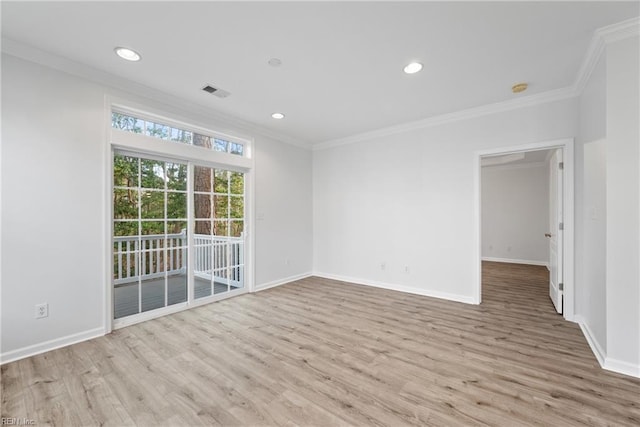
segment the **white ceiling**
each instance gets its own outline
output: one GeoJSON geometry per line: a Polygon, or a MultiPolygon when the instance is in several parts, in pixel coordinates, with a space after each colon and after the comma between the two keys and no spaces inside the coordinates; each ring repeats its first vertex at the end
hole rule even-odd
{"type": "Polygon", "coordinates": [[[638,16],[639,2],[325,2],[2,2],[2,36],[142,84],[218,112],[231,115],[303,143],[313,144],[474,107],[572,86],[595,29],[638,16]],[[126,46],[138,50],[144,58],[138,63],[127,63],[114,55],[114,46],[126,46]],[[401,68],[413,59],[425,63],[424,71],[415,75],[405,75],[401,68]],[[222,100],[199,90],[210,83],[232,93],[222,100]],[[523,81],[529,83],[529,91],[519,95],[511,94],[511,85],[523,81]],[[282,67],[270,67],[266,62],[274,56],[282,60],[282,67]],[[286,113],[286,119],[277,122],[269,116],[275,111],[286,113]]]}

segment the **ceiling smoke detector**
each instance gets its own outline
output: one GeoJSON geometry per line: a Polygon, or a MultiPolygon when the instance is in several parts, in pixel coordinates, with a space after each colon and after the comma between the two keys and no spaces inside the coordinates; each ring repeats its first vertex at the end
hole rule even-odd
{"type": "Polygon", "coordinates": [[[512,91],[515,95],[515,93],[520,93],[524,91],[528,88],[528,84],[526,83],[519,83],[512,86],[512,91]]]}
{"type": "Polygon", "coordinates": [[[230,93],[224,90],[215,87],[211,85],[207,85],[202,88],[203,92],[204,91],[220,98],[224,98],[229,97],[230,93]]]}

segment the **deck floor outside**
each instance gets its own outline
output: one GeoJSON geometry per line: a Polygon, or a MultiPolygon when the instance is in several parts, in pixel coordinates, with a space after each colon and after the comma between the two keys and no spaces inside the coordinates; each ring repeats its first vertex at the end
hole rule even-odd
{"type": "Polygon", "coordinates": [[[578,326],[556,314],[548,296],[548,272],[542,267],[487,263],[483,267],[483,304],[475,306],[313,277],[253,294],[244,295],[116,330],[110,335],[14,362],[2,366],[2,417],[25,417],[43,425],[244,425],[251,426],[290,425],[323,426],[341,425],[434,426],[483,425],[505,426],[540,425],[567,426],[599,425],[634,426],[640,425],[640,380],[600,369],[578,326]]]}
{"type": "MultiPolygon", "coordinates": [[[[139,313],[139,298],[141,294],[142,306],[142,312],[165,307],[165,278],[157,278],[155,279],[143,280],[141,284],[141,291],[139,294],[138,282],[134,282],[116,286],[114,290],[114,318],[117,319],[130,315],[139,313]]],[[[174,275],[167,278],[167,306],[187,301],[187,284],[185,275],[174,275]]],[[[206,297],[211,295],[211,281],[198,277],[194,277],[194,291],[195,299],[206,297]]],[[[225,284],[214,282],[214,294],[219,294],[227,292],[236,288],[232,286],[230,288],[225,284]]]]}

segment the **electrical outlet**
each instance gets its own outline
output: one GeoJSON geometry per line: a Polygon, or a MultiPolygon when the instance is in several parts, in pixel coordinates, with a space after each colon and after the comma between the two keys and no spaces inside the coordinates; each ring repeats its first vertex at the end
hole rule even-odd
{"type": "Polygon", "coordinates": [[[385,262],[381,262],[380,265],[380,269],[384,271],[385,269],[386,271],[386,264],[385,262]]]}
{"type": "Polygon", "coordinates": [[[37,304],[35,307],[35,317],[36,319],[49,317],[48,316],[48,303],[45,303],[41,304],[37,304]]]}
{"type": "Polygon", "coordinates": [[[410,270],[409,266],[405,266],[404,270],[406,274],[407,272],[407,275],[410,271],[410,270]]]}
{"type": "Polygon", "coordinates": [[[290,260],[289,258],[285,258],[285,265],[288,265],[286,266],[290,265],[290,260]]]}

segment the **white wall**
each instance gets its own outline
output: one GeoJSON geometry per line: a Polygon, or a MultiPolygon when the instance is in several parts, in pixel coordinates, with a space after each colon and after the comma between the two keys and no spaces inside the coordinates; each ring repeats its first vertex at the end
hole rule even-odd
{"type": "Polygon", "coordinates": [[[576,147],[576,176],[584,178],[576,181],[576,312],[594,352],[605,368],[640,377],[640,173],[640,130],[639,40],[636,36],[619,41],[608,43],[579,100],[580,111],[579,130],[576,147]]]}
{"type": "Polygon", "coordinates": [[[474,190],[476,151],[575,136],[577,123],[577,105],[574,99],[484,116],[459,122],[408,131],[314,152],[313,163],[314,207],[314,269],[317,274],[392,287],[419,293],[473,302],[478,278],[474,226],[474,190]]]}
{"type": "MultiPolygon", "coordinates": [[[[233,133],[233,126],[197,112],[192,112],[113,89],[106,86],[8,55],[2,55],[2,237],[1,305],[2,317],[1,357],[4,361],[104,333],[106,272],[104,263],[109,244],[105,241],[107,147],[105,132],[105,95],[128,99],[194,124],[233,133]],[[35,303],[49,302],[51,315],[45,319],[34,320],[35,303]]],[[[255,281],[258,285],[282,281],[311,272],[312,246],[311,152],[255,134],[255,210],[264,214],[264,220],[256,221],[255,281]]],[[[238,136],[247,136],[246,132],[238,130],[238,136]]]]}
{"type": "Polygon", "coordinates": [[[482,257],[495,260],[543,265],[549,265],[549,243],[543,234],[549,232],[549,171],[547,163],[542,165],[486,166],[482,168],[481,206],[482,232],[482,257]]]}
{"type": "Polygon", "coordinates": [[[296,276],[312,274],[312,181],[311,177],[312,151],[273,141],[269,145],[259,144],[256,148],[256,226],[258,234],[256,241],[256,283],[259,288],[294,279],[296,276]]]}
{"type": "Polygon", "coordinates": [[[104,93],[98,86],[71,76],[49,71],[7,56],[2,56],[2,206],[2,332],[1,340],[3,361],[7,353],[63,337],[78,338],[99,334],[103,328],[105,260],[104,223],[105,219],[104,192],[105,185],[104,136],[104,93]],[[34,320],[35,304],[49,302],[49,318],[34,320]]]}
{"type": "Polygon", "coordinates": [[[583,185],[584,189],[583,218],[583,267],[584,275],[581,283],[582,293],[584,300],[580,313],[591,335],[599,347],[598,351],[602,359],[606,352],[606,338],[607,334],[606,309],[606,187],[607,180],[606,147],[605,141],[595,141],[584,144],[584,166],[583,185]]]}
{"type": "Polygon", "coordinates": [[[579,127],[575,145],[576,173],[575,189],[576,217],[575,249],[576,259],[576,287],[575,310],[590,340],[602,364],[606,353],[606,276],[606,200],[602,200],[606,193],[606,149],[605,142],[596,142],[606,138],[606,56],[602,55],[591,75],[579,100],[579,127]]]}
{"type": "Polygon", "coordinates": [[[638,36],[607,45],[606,53],[607,111],[607,173],[606,193],[607,207],[606,225],[607,259],[606,273],[607,363],[611,368],[626,369],[640,377],[640,167],[640,114],[639,55],[640,45],[638,36]]]}

